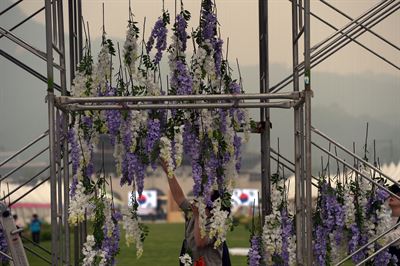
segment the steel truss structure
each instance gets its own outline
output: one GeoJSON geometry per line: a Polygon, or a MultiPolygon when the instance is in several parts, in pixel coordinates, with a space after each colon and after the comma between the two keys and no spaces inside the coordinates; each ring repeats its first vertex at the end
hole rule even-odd
{"type": "MultiPolygon", "coordinates": [[[[37,255],[52,265],[78,265],[81,256],[80,252],[86,236],[86,225],[82,224],[73,228],[68,225],[69,187],[69,171],[68,142],[63,136],[67,134],[66,127],[59,133],[60,123],[67,125],[69,112],[81,110],[179,108],[229,108],[233,107],[256,108],[260,109],[260,123],[265,126],[260,133],[261,143],[261,175],[262,211],[263,217],[271,211],[270,196],[271,159],[277,161],[286,168],[295,173],[295,199],[297,250],[297,265],[313,265],[312,240],[312,200],[311,187],[317,185],[313,182],[312,167],[312,146],[324,152],[353,171],[359,176],[386,190],[387,189],[364,174],[355,167],[313,141],[313,133],[354,158],[355,165],[363,164],[392,182],[398,184],[394,179],[384,174],[380,170],[311,125],[311,101],[312,97],[311,82],[311,69],[333,55],[348,44],[353,42],[395,68],[400,69],[397,65],[357,40],[364,32],[369,32],[399,51],[399,47],[371,30],[377,24],[400,9],[400,0],[382,0],[357,18],[352,18],[326,1],[319,1],[351,21],[342,28],[336,27],[310,10],[310,0],[291,0],[292,24],[292,73],[276,85],[270,86],[269,75],[268,0],[259,0],[259,8],[260,92],[256,94],[234,95],[155,96],[137,97],[124,97],[78,98],[70,97],[67,86],[63,8],[63,0],[44,0],[45,6],[38,10],[10,29],[0,28],[0,38],[6,37],[17,45],[24,48],[45,61],[47,65],[46,77],[4,51],[0,49],[0,55],[19,66],[47,84],[48,119],[49,129],[5,161],[0,163],[0,167],[38,142],[48,136],[50,144],[37,155],[49,150],[50,164],[41,173],[50,168],[50,176],[42,181],[25,194],[30,193],[49,179],[51,186],[51,226],[52,240],[51,251],[41,248],[51,255],[50,259],[37,255]],[[293,161],[284,157],[270,146],[270,108],[294,109],[294,152],[293,161]],[[44,10],[45,11],[46,39],[46,53],[39,50],[11,32],[44,10]],[[337,32],[312,47],[310,43],[310,20],[311,16],[326,24],[337,32]],[[301,39],[304,43],[304,61],[300,62],[299,47],[301,39]],[[74,232],[73,254],[71,254],[70,232],[72,228],[74,232]],[[280,93],[288,84],[293,84],[293,91],[280,93]],[[300,78],[304,74],[304,90],[300,91],[300,78]],[[55,84],[55,70],[59,75],[60,84],[55,84]],[[55,62],[53,52],[58,55],[59,61],[55,62]]],[[[77,65],[82,57],[82,15],[81,0],[68,0],[69,44],[69,81],[73,80],[77,65]]],[[[396,228],[397,224],[336,264],[341,265],[353,255],[396,228]]],[[[35,156],[0,178],[1,182],[35,158],[35,156]]],[[[3,200],[37,177],[40,172],[3,197],[3,200]]],[[[1,15],[12,9],[24,0],[19,0],[1,12],[1,15]]],[[[391,244],[391,242],[359,264],[371,259],[379,252],[391,244]]],[[[388,191],[392,195],[400,199],[398,196],[388,191]]],[[[19,199],[8,205],[15,204],[19,199]]]]}

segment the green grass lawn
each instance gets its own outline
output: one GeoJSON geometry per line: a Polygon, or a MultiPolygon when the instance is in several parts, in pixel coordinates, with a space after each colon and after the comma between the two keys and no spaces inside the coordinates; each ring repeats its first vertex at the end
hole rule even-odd
{"type": "MultiPolygon", "coordinates": [[[[178,258],[181,247],[184,234],[184,224],[148,224],[149,228],[149,234],[144,243],[144,253],[140,259],[136,259],[136,251],[134,247],[128,247],[125,245],[125,241],[122,237],[120,254],[117,257],[117,265],[131,265],[152,266],[157,265],[170,266],[174,266],[178,265],[178,258]]],[[[241,225],[235,227],[234,232],[229,232],[228,239],[228,247],[247,247],[249,243],[249,232],[241,225]]],[[[41,266],[47,264],[42,260],[34,256],[27,252],[29,263],[33,266],[41,266]]],[[[243,256],[231,256],[232,265],[247,265],[247,257],[243,256]]],[[[40,244],[48,249],[50,249],[50,241],[47,241],[40,244]]],[[[33,247],[30,243],[26,245],[38,252],[38,249],[33,247]]],[[[47,258],[50,259],[50,256],[43,252],[39,252],[47,258]]]]}
{"type": "MultiPolygon", "coordinates": [[[[117,257],[117,265],[129,265],[152,266],[156,265],[169,266],[174,266],[178,265],[178,258],[181,247],[184,234],[184,224],[148,224],[149,228],[149,234],[144,243],[144,251],[143,255],[140,259],[136,259],[136,251],[134,247],[126,247],[122,231],[121,249],[120,253],[117,257]]],[[[227,239],[228,245],[230,247],[248,247],[249,243],[249,233],[242,224],[234,228],[234,232],[229,232],[227,239]]],[[[231,256],[232,266],[238,266],[247,265],[247,256],[231,256]]],[[[41,266],[46,264],[43,260],[27,252],[29,263],[33,266],[41,266]]],[[[27,244],[28,247],[33,249],[48,259],[50,259],[50,256],[44,252],[37,249],[30,244],[27,244]]],[[[41,242],[41,245],[50,250],[50,241],[41,242]]],[[[347,266],[354,265],[351,263],[346,263],[343,265],[347,266]]]]}

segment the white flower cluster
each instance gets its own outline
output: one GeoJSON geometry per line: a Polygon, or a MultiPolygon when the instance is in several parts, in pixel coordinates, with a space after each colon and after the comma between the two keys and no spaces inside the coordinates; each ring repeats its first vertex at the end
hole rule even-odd
{"type": "Polygon", "coordinates": [[[179,257],[180,262],[185,266],[191,266],[192,264],[192,259],[190,255],[186,253],[185,254],[179,257]]]}
{"type": "MultiPolygon", "coordinates": [[[[360,176],[358,180],[359,185],[358,200],[360,205],[362,209],[363,216],[367,216],[366,215],[369,210],[368,209],[368,203],[372,189],[371,183],[362,176],[360,176]]],[[[376,226],[374,222],[370,219],[366,219],[366,217],[363,217],[364,222],[362,232],[365,232],[368,236],[369,237],[374,237],[375,235],[376,226]]],[[[361,169],[362,174],[365,176],[372,178],[371,173],[367,167],[362,166],[361,169]]],[[[369,245],[367,248],[367,254],[371,256],[374,252],[374,245],[369,245]]]]}
{"type": "Polygon", "coordinates": [[[76,72],[74,80],[72,82],[72,88],[71,86],[72,95],[75,97],[82,97],[86,96],[85,93],[86,89],[86,85],[88,78],[84,73],[80,72],[76,72]]]}
{"type": "Polygon", "coordinates": [[[125,63],[128,68],[130,72],[130,74],[134,74],[135,72],[135,65],[136,61],[139,57],[138,46],[137,41],[138,41],[136,37],[137,33],[135,29],[134,25],[129,25],[128,28],[124,45],[124,53],[125,63]],[[129,64],[128,65],[127,58],[129,62],[129,64]]]}
{"type": "Polygon", "coordinates": [[[157,96],[161,95],[161,92],[160,87],[158,82],[156,82],[157,78],[157,77],[154,76],[154,72],[149,72],[147,73],[147,77],[143,77],[141,73],[139,72],[137,76],[137,79],[140,85],[144,86],[147,90],[147,95],[150,96],[157,96]]]}
{"type": "Polygon", "coordinates": [[[282,239],[281,216],[279,212],[273,210],[271,214],[265,216],[265,223],[263,229],[262,239],[263,241],[263,245],[265,249],[266,256],[265,257],[267,265],[272,265],[272,254],[276,253],[280,254],[282,250],[282,239]]]}
{"type": "Polygon", "coordinates": [[[100,258],[99,266],[103,266],[107,265],[106,256],[105,251],[99,250],[94,249],[95,244],[95,240],[93,235],[88,235],[87,238],[86,242],[84,244],[82,251],[82,253],[84,257],[82,263],[83,266],[90,266],[95,265],[96,258],[100,258]]]}
{"type": "Polygon", "coordinates": [[[164,136],[160,138],[160,156],[163,161],[167,164],[167,175],[169,178],[173,178],[174,172],[173,164],[172,151],[172,147],[171,142],[168,137],[164,136]]]}
{"type": "Polygon", "coordinates": [[[124,147],[122,143],[115,143],[113,157],[115,158],[116,168],[116,173],[117,177],[121,177],[122,175],[122,166],[124,151],[124,147]]]}
{"type": "Polygon", "coordinates": [[[172,41],[172,43],[169,49],[170,49],[170,51],[168,57],[168,62],[170,70],[171,76],[174,75],[175,71],[177,67],[176,61],[178,57],[179,54],[179,56],[183,56],[185,55],[183,51],[182,50],[182,45],[180,41],[177,37],[176,35],[172,35],[171,39],[172,41]]]}
{"type": "Polygon", "coordinates": [[[200,86],[202,78],[203,68],[204,62],[207,56],[207,51],[201,47],[198,47],[192,58],[192,66],[193,90],[194,94],[198,94],[200,89],[200,86]]]}
{"type": "Polygon", "coordinates": [[[126,244],[128,247],[132,244],[135,243],[136,247],[136,254],[137,258],[141,258],[143,251],[143,245],[141,237],[142,235],[142,231],[140,228],[138,219],[133,217],[129,210],[125,209],[122,213],[123,218],[122,219],[122,223],[124,231],[125,229],[125,234],[126,244]]]}
{"type": "Polygon", "coordinates": [[[242,140],[243,143],[247,143],[248,142],[250,138],[251,128],[250,117],[248,109],[241,109],[241,110],[244,114],[244,119],[245,121],[243,127],[244,134],[244,138],[242,140]]]}
{"type": "MultiPolygon", "coordinates": [[[[92,154],[89,145],[93,145],[92,143],[88,143],[85,141],[81,141],[81,150],[82,152],[80,158],[80,167],[87,167],[89,164],[91,160],[92,154]]],[[[79,172],[81,172],[80,170],[79,172]]]]}
{"type": "Polygon", "coordinates": [[[200,234],[203,239],[207,235],[206,230],[207,217],[206,210],[206,204],[204,203],[204,199],[200,197],[197,197],[195,200],[197,208],[198,208],[199,216],[199,224],[200,234]]]}
{"type": "Polygon", "coordinates": [[[236,169],[236,161],[234,157],[232,155],[229,159],[229,161],[224,165],[225,181],[225,186],[229,189],[235,186],[233,183],[238,177],[238,173],[236,169]]]}
{"type": "Polygon", "coordinates": [[[282,250],[282,229],[281,214],[279,208],[283,200],[284,195],[278,190],[284,187],[284,182],[285,181],[281,180],[272,184],[271,189],[271,196],[272,210],[271,214],[265,216],[265,223],[263,227],[262,237],[263,245],[265,249],[265,259],[267,265],[272,265],[272,256],[274,253],[281,254],[282,250]]]}
{"type": "Polygon", "coordinates": [[[98,55],[98,61],[94,69],[94,73],[93,77],[94,85],[99,88],[101,92],[105,92],[107,88],[107,82],[109,82],[111,78],[111,55],[109,54],[109,50],[107,45],[102,45],[102,47],[98,55]]]}
{"type": "Polygon", "coordinates": [[[336,244],[335,236],[336,230],[333,232],[329,233],[329,241],[331,250],[330,252],[331,258],[330,258],[332,263],[336,263],[340,261],[341,258],[343,258],[342,248],[336,244]]]}
{"type": "Polygon", "coordinates": [[[92,213],[94,207],[90,200],[91,199],[93,195],[91,194],[87,194],[85,193],[85,189],[82,183],[82,181],[78,181],[78,183],[76,187],[75,195],[70,199],[69,211],[69,215],[68,222],[72,225],[76,225],[79,223],[84,221],[85,217],[85,213],[90,217],[92,213]]]}
{"type": "Polygon", "coordinates": [[[224,138],[226,142],[227,146],[227,150],[232,158],[233,154],[234,156],[234,144],[233,146],[234,138],[234,129],[232,125],[232,120],[230,115],[228,111],[226,118],[226,130],[224,134],[224,138]]]}
{"type": "Polygon", "coordinates": [[[288,262],[289,266],[293,266],[297,265],[296,245],[296,236],[294,235],[290,237],[289,237],[288,241],[289,243],[288,248],[289,258],[288,262]]]}
{"type": "Polygon", "coordinates": [[[207,135],[211,137],[213,132],[213,124],[214,120],[216,117],[214,113],[210,110],[206,109],[201,109],[200,115],[201,117],[201,121],[199,125],[199,130],[200,138],[201,140],[204,136],[204,134],[209,134],[207,135]]]}
{"type": "Polygon", "coordinates": [[[346,228],[350,229],[350,226],[355,223],[355,212],[354,197],[351,192],[349,186],[345,186],[344,191],[344,204],[345,220],[345,224],[346,228]]]}
{"type": "Polygon", "coordinates": [[[108,237],[111,237],[113,233],[114,228],[116,225],[114,224],[112,214],[113,214],[112,205],[111,199],[107,198],[104,201],[105,206],[104,211],[105,220],[104,227],[104,231],[108,237]]]}
{"type": "Polygon", "coordinates": [[[211,81],[215,81],[217,77],[216,72],[214,57],[214,50],[210,40],[206,40],[204,44],[205,45],[207,46],[208,51],[212,51],[208,54],[207,53],[204,59],[203,66],[203,67],[206,73],[209,77],[211,81]]]}
{"type": "Polygon", "coordinates": [[[218,248],[226,239],[226,235],[228,227],[229,227],[227,223],[228,221],[229,212],[221,209],[221,198],[219,198],[213,201],[213,207],[211,211],[210,227],[209,238],[211,239],[216,238],[216,241],[214,243],[214,248],[218,248]]]}
{"type": "MultiPolygon", "coordinates": [[[[377,218],[379,222],[378,223],[376,227],[376,235],[380,235],[387,231],[390,228],[392,224],[391,209],[388,205],[388,203],[386,203],[381,205],[380,210],[377,211],[377,218]]],[[[387,238],[386,236],[381,238],[376,242],[382,246],[386,244],[387,242],[387,238]]]]}
{"type": "Polygon", "coordinates": [[[174,139],[175,145],[175,160],[176,168],[180,166],[182,162],[183,154],[183,138],[182,134],[183,130],[183,125],[179,127],[175,127],[175,135],[174,139]]]}
{"type": "MultiPolygon", "coordinates": [[[[148,114],[146,111],[142,110],[132,110],[130,114],[131,114],[130,119],[128,122],[132,136],[131,137],[132,143],[130,148],[129,148],[131,152],[135,152],[137,145],[137,138],[141,129],[147,126],[148,114]]],[[[123,132],[125,131],[120,131],[123,132]]]]}

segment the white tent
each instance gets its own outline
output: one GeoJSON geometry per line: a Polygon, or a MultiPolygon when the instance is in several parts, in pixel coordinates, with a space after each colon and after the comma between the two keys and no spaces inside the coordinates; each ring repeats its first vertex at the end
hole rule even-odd
{"type": "MultiPolygon", "coordinates": [[[[399,181],[400,179],[400,161],[396,164],[392,162],[393,163],[387,164],[385,164],[380,168],[382,172],[390,177],[394,180],[399,181]]],[[[286,185],[289,186],[289,190],[288,197],[290,200],[294,200],[295,194],[295,182],[294,175],[293,175],[289,177],[287,182],[286,185]]],[[[312,195],[313,197],[317,197],[318,193],[318,191],[317,187],[313,186],[312,187],[312,195]]],[[[331,176],[331,180],[335,180],[333,176],[331,176]]],[[[313,183],[316,184],[316,180],[313,180],[313,183]]],[[[391,181],[387,183],[391,184],[391,181]]]]}
{"type": "MultiPolygon", "coordinates": [[[[16,192],[12,193],[10,197],[6,199],[6,203],[13,203],[11,207],[12,213],[18,215],[18,222],[22,225],[28,224],[33,214],[37,214],[42,221],[50,222],[50,182],[46,182],[41,185],[30,193],[26,195],[25,194],[31,190],[34,186],[24,186],[17,190],[16,192]],[[16,202],[14,201],[19,200],[16,202]]],[[[4,195],[17,189],[20,186],[17,184],[10,184],[7,186],[2,185],[1,190],[1,194],[4,195]]]]}

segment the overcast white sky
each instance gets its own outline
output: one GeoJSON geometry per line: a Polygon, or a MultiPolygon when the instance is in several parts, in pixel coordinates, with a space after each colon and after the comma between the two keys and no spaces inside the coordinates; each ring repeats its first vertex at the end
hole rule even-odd
{"type": "MultiPolygon", "coordinates": [[[[229,53],[230,61],[238,57],[241,65],[254,65],[258,63],[258,0],[221,0],[217,1],[218,15],[221,26],[221,31],[223,39],[230,38],[229,53]]],[[[386,73],[398,76],[400,72],[386,63],[380,60],[355,44],[351,44],[320,65],[316,70],[327,72],[332,72],[344,74],[369,72],[380,73],[386,73]]],[[[106,30],[109,37],[124,38],[125,34],[128,14],[128,0],[83,0],[83,9],[84,19],[89,21],[92,39],[101,36],[102,18],[102,4],[104,1],[106,12],[105,18],[106,30]]],[[[270,62],[283,64],[287,66],[291,65],[291,2],[284,0],[270,0],[269,18],[270,38],[270,62]]],[[[131,0],[137,21],[142,29],[144,15],[146,17],[146,36],[161,12],[162,0],[131,0]]],[[[400,10],[372,29],[400,47],[400,10]]],[[[329,2],[351,16],[355,18],[380,1],[372,0],[330,0],[329,2]]],[[[385,56],[396,64],[400,66],[400,52],[367,33],[358,39],[364,44],[385,56]]],[[[317,0],[311,0],[311,7],[312,11],[336,26],[341,27],[348,23],[347,19],[333,11],[317,0]]],[[[333,33],[331,29],[312,18],[312,44],[317,43],[333,33]]],[[[184,0],[185,7],[193,14],[192,25],[195,28],[198,21],[200,0],[184,0]]],[[[28,0],[19,5],[26,12],[31,12],[43,5],[44,0],[28,0]]],[[[173,18],[175,0],[165,0],[165,6],[170,12],[173,18]]],[[[37,20],[42,21],[43,17],[38,16],[37,20]]]]}

